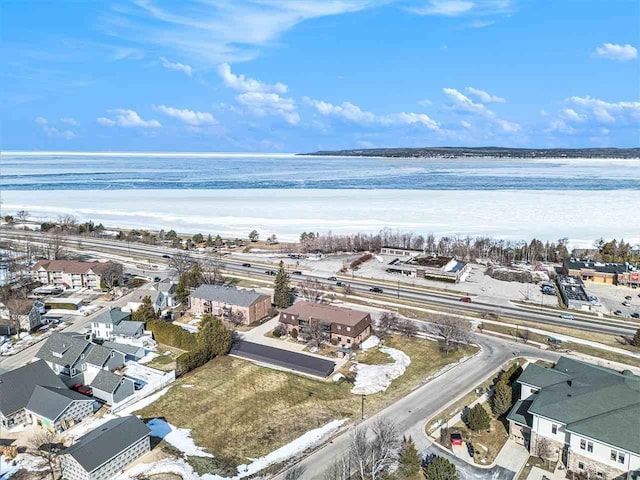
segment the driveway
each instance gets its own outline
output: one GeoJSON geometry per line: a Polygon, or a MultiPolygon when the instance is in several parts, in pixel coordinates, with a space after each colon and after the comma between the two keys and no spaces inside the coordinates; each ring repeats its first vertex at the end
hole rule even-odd
{"type": "Polygon", "coordinates": [[[431,445],[420,452],[424,459],[432,455],[448,458],[456,466],[460,480],[511,480],[517,473],[517,471],[512,471],[497,465],[488,469],[473,466],[441,448],[431,445]]]}

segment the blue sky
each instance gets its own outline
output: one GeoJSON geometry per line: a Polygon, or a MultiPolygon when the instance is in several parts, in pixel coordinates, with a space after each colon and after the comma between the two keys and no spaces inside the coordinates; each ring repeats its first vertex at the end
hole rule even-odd
{"type": "Polygon", "coordinates": [[[639,60],[640,5],[636,0],[539,2],[519,0],[320,0],[197,1],[33,2],[10,0],[1,4],[1,51],[4,67],[0,72],[2,149],[19,150],[221,151],[302,151],[390,146],[481,146],[552,147],[639,146],[640,140],[639,60]]]}

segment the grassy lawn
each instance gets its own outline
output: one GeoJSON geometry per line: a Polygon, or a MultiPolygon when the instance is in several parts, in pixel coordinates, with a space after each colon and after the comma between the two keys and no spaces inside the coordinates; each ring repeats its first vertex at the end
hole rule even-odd
{"type": "Polygon", "coordinates": [[[184,352],[183,350],[161,344],[158,344],[158,350],[159,356],[155,358],[151,361],[146,364],[147,366],[158,369],[164,371],[168,371],[175,370],[176,364],[176,358],[184,352]],[[165,352],[171,352],[168,354],[165,352]]]}
{"type": "MultiPolygon", "coordinates": [[[[218,458],[240,463],[268,453],[300,436],[308,430],[322,426],[335,419],[360,417],[361,397],[350,393],[352,386],[346,382],[335,384],[329,381],[322,381],[258,366],[247,361],[230,357],[218,357],[204,366],[191,372],[178,380],[167,394],[138,413],[145,418],[162,417],[176,426],[191,429],[196,444],[207,449],[218,458]],[[185,384],[192,384],[193,388],[181,388],[185,384]]],[[[368,396],[366,402],[366,414],[368,415],[408,393],[426,378],[446,365],[474,352],[475,348],[471,347],[452,353],[446,358],[441,355],[435,342],[419,339],[393,337],[387,341],[387,345],[401,349],[413,359],[403,376],[395,380],[386,392],[368,396]]]]}
{"type": "MultiPolygon", "coordinates": [[[[477,453],[474,458],[475,462],[481,464],[489,464],[493,462],[504,445],[508,437],[508,428],[505,421],[496,418],[490,412],[491,420],[490,429],[486,431],[472,432],[464,423],[460,422],[453,426],[451,430],[459,430],[466,441],[470,441],[473,445],[477,453]]],[[[489,411],[489,406],[485,404],[485,408],[489,411]]]]}
{"type": "Polygon", "coordinates": [[[548,463],[543,461],[536,457],[530,456],[520,474],[517,478],[517,480],[526,480],[531,471],[534,466],[553,473],[554,470],[549,467],[548,463]]]}

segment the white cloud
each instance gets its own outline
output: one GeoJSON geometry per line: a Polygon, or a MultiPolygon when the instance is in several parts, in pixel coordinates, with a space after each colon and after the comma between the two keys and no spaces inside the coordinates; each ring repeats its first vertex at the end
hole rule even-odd
{"type": "Polygon", "coordinates": [[[79,122],[74,119],[70,117],[64,117],[59,120],[63,123],[74,126],[79,126],[79,122]]]}
{"type": "Polygon", "coordinates": [[[472,127],[471,123],[468,122],[463,120],[462,122],[461,120],[461,124],[464,128],[468,129],[471,129],[472,127]]]}
{"type": "Polygon", "coordinates": [[[478,89],[471,87],[466,87],[466,92],[474,98],[480,102],[485,104],[492,103],[505,103],[506,101],[504,98],[489,94],[489,93],[483,90],[478,89]]]}
{"type": "Polygon", "coordinates": [[[290,98],[283,97],[275,93],[268,93],[256,91],[250,91],[241,94],[236,97],[237,101],[249,109],[253,113],[258,116],[273,115],[279,116],[283,118],[290,124],[294,125],[299,123],[300,119],[294,100],[290,98]]]}
{"type": "Polygon", "coordinates": [[[429,115],[410,112],[403,112],[384,115],[378,115],[368,111],[364,111],[358,106],[350,102],[344,102],[340,105],[336,105],[320,100],[304,97],[303,100],[306,104],[316,109],[321,115],[338,117],[350,122],[363,125],[409,125],[418,124],[423,125],[432,130],[440,130],[439,124],[428,116],[429,115]]]}
{"type": "Polygon", "coordinates": [[[605,59],[621,61],[627,61],[636,59],[639,56],[636,48],[629,44],[623,45],[609,43],[605,43],[597,48],[593,53],[594,56],[605,59]]]}
{"type": "Polygon", "coordinates": [[[570,108],[564,108],[566,109],[562,110],[562,114],[566,119],[577,122],[582,122],[586,120],[586,115],[581,114],[577,113],[574,109],[570,108]]]}
{"type": "MultiPolygon", "coordinates": [[[[477,103],[467,96],[455,89],[451,88],[443,88],[443,91],[450,101],[449,109],[455,111],[483,117],[489,120],[500,127],[505,133],[513,133],[518,131],[522,128],[519,124],[499,118],[493,111],[489,109],[482,103],[477,103]]],[[[474,88],[477,97],[479,92],[485,94],[491,98],[495,98],[485,92],[474,88]]]]}
{"type": "Polygon", "coordinates": [[[193,73],[193,68],[189,65],[177,62],[171,62],[164,57],[160,57],[161,62],[163,67],[172,70],[176,71],[180,71],[184,73],[188,76],[191,77],[193,73]]]}
{"type": "Polygon", "coordinates": [[[636,101],[629,102],[623,101],[613,103],[591,97],[581,97],[576,96],[568,98],[566,102],[583,115],[601,122],[608,123],[620,122],[625,123],[637,122],[640,118],[640,102],[636,101]]]}
{"type": "Polygon", "coordinates": [[[258,81],[258,80],[246,77],[242,74],[238,75],[231,72],[230,64],[224,63],[219,66],[218,72],[227,87],[244,92],[273,92],[282,94],[288,91],[288,86],[280,82],[273,84],[269,84],[258,81]]]}
{"type": "MultiPolygon", "coordinates": [[[[407,10],[418,15],[444,16],[453,17],[459,17],[471,15],[494,15],[507,14],[513,11],[512,0],[428,0],[425,4],[417,7],[408,7],[407,10]]],[[[482,27],[488,24],[486,22],[482,27]]]]}
{"type": "Polygon", "coordinates": [[[138,60],[144,57],[143,53],[138,49],[134,48],[130,48],[126,47],[122,48],[117,47],[109,57],[109,61],[130,60],[138,60]]]}
{"type": "Polygon", "coordinates": [[[170,117],[175,118],[183,122],[193,126],[206,125],[212,125],[218,123],[212,114],[205,112],[199,112],[186,109],[179,109],[162,105],[157,106],[153,105],[154,110],[161,112],[170,117]]]}
{"type": "Polygon", "coordinates": [[[114,109],[108,111],[116,116],[113,118],[100,117],[96,119],[100,125],[109,127],[118,126],[125,128],[157,128],[161,127],[161,123],[156,120],[143,120],[136,111],[125,109],[114,109]]]}
{"type": "Polygon", "coordinates": [[[35,122],[40,125],[44,125],[48,124],[48,120],[45,118],[40,116],[40,117],[35,118],[35,122]]]}
{"type": "Polygon", "coordinates": [[[71,140],[77,136],[73,131],[69,130],[61,130],[51,125],[48,120],[44,117],[41,116],[34,119],[35,123],[41,126],[43,130],[48,137],[55,138],[62,138],[66,140],[71,140]]]}
{"type": "Polygon", "coordinates": [[[431,106],[433,102],[431,100],[427,99],[423,99],[423,100],[418,101],[418,105],[425,107],[431,106]]]}

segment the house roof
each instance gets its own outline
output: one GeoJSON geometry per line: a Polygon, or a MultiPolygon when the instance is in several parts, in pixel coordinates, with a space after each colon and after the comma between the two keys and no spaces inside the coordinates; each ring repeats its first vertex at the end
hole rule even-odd
{"type": "MultiPolygon", "coordinates": [[[[545,375],[538,373],[524,383],[542,387],[527,411],[532,414],[542,416],[565,424],[568,431],[572,431],[640,455],[640,414],[640,378],[629,371],[620,372],[565,357],[561,357],[552,370],[556,372],[545,375]],[[532,382],[538,379],[538,385],[532,382]]],[[[525,370],[523,377],[533,365],[529,364],[525,370]]]]}
{"type": "Polygon", "coordinates": [[[246,290],[227,285],[200,285],[191,295],[191,297],[220,302],[231,305],[242,306],[247,307],[268,296],[257,292],[254,290],[246,290]]]}
{"type": "Polygon", "coordinates": [[[124,381],[132,381],[120,375],[111,372],[106,370],[100,370],[96,376],[91,383],[90,386],[95,389],[110,393],[113,393],[120,384],[124,381]]]}
{"type": "Polygon", "coordinates": [[[63,382],[49,367],[44,361],[40,360],[25,365],[19,368],[3,373],[0,377],[0,412],[5,416],[17,411],[27,406],[36,386],[40,385],[49,387],[66,388],[63,382]]]}
{"type": "Polygon", "coordinates": [[[74,391],[70,390],[65,386],[61,387],[56,387],[37,385],[34,389],[26,408],[30,411],[44,418],[54,421],[68,408],[70,404],[76,401],[94,402],[91,398],[74,391]]]}
{"type": "Polygon", "coordinates": [[[167,278],[164,279],[154,285],[157,290],[166,294],[171,293],[173,293],[176,287],[176,285],[174,282],[167,278]]]}
{"type": "Polygon", "coordinates": [[[91,271],[91,270],[96,273],[101,273],[109,266],[113,264],[113,262],[85,262],[73,260],[41,260],[31,267],[32,272],[43,268],[48,271],[59,271],[72,274],[82,274],[91,271]]]}
{"type": "Polygon", "coordinates": [[[298,319],[308,321],[311,319],[318,320],[324,323],[332,324],[334,323],[349,326],[355,326],[369,315],[367,312],[360,311],[334,306],[303,301],[296,303],[290,307],[281,312],[284,313],[296,315],[298,319]]]}
{"type": "Polygon", "coordinates": [[[84,360],[86,363],[100,367],[104,366],[104,365],[109,358],[111,354],[112,350],[104,346],[99,345],[95,344],[91,344],[91,347],[89,351],[85,356],[84,360]]]}
{"type": "Polygon", "coordinates": [[[51,363],[65,367],[73,367],[79,360],[81,355],[91,345],[84,339],[62,334],[56,331],[46,340],[36,355],[36,357],[51,363]]]}
{"type": "Polygon", "coordinates": [[[140,355],[140,356],[144,355],[144,348],[133,345],[116,342],[106,341],[101,345],[104,347],[121,352],[123,354],[135,356],[140,355]]]}
{"type": "Polygon", "coordinates": [[[601,262],[587,261],[572,259],[565,259],[564,262],[569,269],[576,270],[590,270],[601,273],[618,274],[630,271],[635,271],[634,266],[627,263],[601,262]]]}
{"type": "Polygon", "coordinates": [[[75,444],[68,448],[62,453],[70,455],[88,472],[93,471],[129,447],[150,434],[150,429],[139,419],[134,415],[114,419],[107,422],[78,439],[75,444]]]}
{"type": "Polygon", "coordinates": [[[132,336],[139,332],[142,329],[144,329],[144,323],[135,321],[122,321],[113,327],[113,332],[114,334],[126,336],[132,336]]]}
{"type": "Polygon", "coordinates": [[[520,425],[527,426],[531,428],[533,424],[532,415],[528,411],[531,405],[532,400],[518,400],[507,416],[507,420],[512,421],[520,425]]]}
{"type": "Polygon", "coordinates": [[[112,324],[116,325],[125,320],[130,319],[130,313],[124,312],[118,308],[109,308],[96,317],[92,322],[107,324],[112,324]]]}

